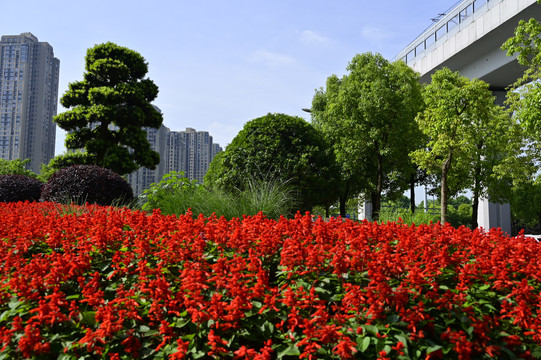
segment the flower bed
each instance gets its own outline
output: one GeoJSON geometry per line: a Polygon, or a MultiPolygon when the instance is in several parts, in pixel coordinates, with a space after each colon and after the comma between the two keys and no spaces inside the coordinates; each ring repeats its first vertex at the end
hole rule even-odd
{"type": "Polygon", "coordinates": [[[509,238],[494,229],[487,233],[439,225],[408,226],[400,223],[379,224],[336,219],[325,222],[307,215],[275,221],[260,215],[232,221],[186,215],[178,217],[101,206],[65,207],[51,203],[0,203],[0,256],[1,260],[0,317],[0,358],[116,359],[205,358],[228,359],[305,359],[390,358],[404,359],[535,358],[541,356],[541,244],[525,237],[509,238]]]}

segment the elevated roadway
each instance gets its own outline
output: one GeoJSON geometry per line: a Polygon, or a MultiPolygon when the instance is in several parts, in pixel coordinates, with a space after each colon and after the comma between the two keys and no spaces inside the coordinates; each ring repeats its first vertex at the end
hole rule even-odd
{"type": "Polygon", "coordinates": [[[462,75],[472,79],[477,78],[487,82],[499,100],[503,100],[506,88],[522,75],[524,69],[520,66],[514,58],[507,56],[505,51],[501,50],[502,44],[513,35],[516,27],[521,19],[535,18],[541,20],[541,5],[537,4],[535,0],[462,0],[444,14],[440,14],[434,23],[429,27],[397,55],[397,59],[402,59],[410,66],[421,74],[421,82],[429,83],[431,75],[438,69],[445,67],[458,72],[462,75]]]}

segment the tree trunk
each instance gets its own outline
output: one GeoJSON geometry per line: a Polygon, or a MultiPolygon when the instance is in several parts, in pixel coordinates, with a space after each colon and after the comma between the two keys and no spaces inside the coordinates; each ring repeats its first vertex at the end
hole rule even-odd
{"type": "MultiPolygon", "coordinates": [[[[109,138],[108,134],[109,130],[107,126],[107,125],[102,122],[98,126],[97,132],[98,134],[98,139],[102,139],[105,143],[109,144],[108,139],[109,138]]],[[[103,166],[103,164],[108,147],[106,146],[101,146],[97,149],[96,154],[96,165],[101,166],[103,166]]]]}
{"type": "Polygon", "coordinates": [[[443,224],[447,222],[447,217],[448,195],[448,186],[447,177],[450,167],[451,169],[452,152],[449,152],[447,159],[443,162],[442,167],[441,191],[441,223],[443,224]]]}
{"type": "Polygon", "coordinates": [[[340,214],[341,218],[346,216],[346,205],[349,195],[349,181],[346,181],[345,184],[344,188],[342,188],[341,194],[339,197],[339,201],[340,205],[339,206],[340,214]]]}
{"type": "Polygon", "coordinates": [[[377,160],[377,178],[376,191],[371,194],[372,204],[372,220],[378,222],[381,208],[381,195],[383,187],[383,161],[382,157],[378,155],[377,160]]]}
{"type": "Polygon", "coordinates": [[[479,182],[481,171],[480,167],[478,166],[475,171],[474,187],[473,191],[472,206],[471,229],[475,229],[479,226],[477,221],[478,217],[479,197],[480,191],[481,191],[479,182]]]}
{"type": "Polygon", "coordinates": [[[477,194],[475,194],[473,195],[472,208],[471,228],[475,230],[478,226],[478,220],[477,222],[478,217],[479,197],[477,194]]]}
{"type": "Polygon", "coordinates": [[[416,209],[415,198],[415,175],[411,175],[410,182],[410,207],[412,214],[414,214],[416,209]]]}
{"type": "Polygon", "coordinates": [[[378,221],[379,219],[379,214],[381,207],[381,202],[378,196],[376,191],[375,191],[370,194],[370,201],[372,205],[372,209],[371,218],[372,221],[378,221]],[[377,212],[376,210],[376,205],[377,203],[378,208],[377,212]]]}
{"type": "Polygon", "coordinates": [[[346,215],[346,207],[347,197],[343,195],[344,196],[340,196],[339,200],[340,204],[340,216],[345,217],[346,215]]]}

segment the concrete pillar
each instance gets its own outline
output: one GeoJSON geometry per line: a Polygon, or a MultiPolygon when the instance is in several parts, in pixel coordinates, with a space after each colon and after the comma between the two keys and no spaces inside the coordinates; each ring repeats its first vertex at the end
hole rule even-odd
{"type": "Polygon", "coordinates": [[[501,228],[504,233],[511,235],[511,222],[510,203],[501,204],[493,203],[487,199],[481,198],[479,203],[478,214],[478,226],[487,230],[491,228],[501,228]]]}
{"type": "Polygon", "coordinates": [[[364,201],[360,202],[359,211],[359,220],[365,220],[372,221],[372,205],[370,201],[364,201]]]}

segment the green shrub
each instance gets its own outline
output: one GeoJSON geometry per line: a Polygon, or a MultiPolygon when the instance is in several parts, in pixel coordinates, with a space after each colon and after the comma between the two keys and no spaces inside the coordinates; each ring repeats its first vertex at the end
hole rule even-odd
{"type": "Polygon", "coordinates": [[[417,225],[424,224],[437,223],[440,219],[440,212],[434,213],[433,211],[425,212],[424,209],[418,208],[413,214],[409,208],[404,208],[382,207],[382,210],[380,214],[380,223],[395,222],[401,220],[406,224],[413,224],[417,225]]]}
{"type": "Polygon", "coordinates": [[[102,205],[119,205],[128,204],[133,201],[133,192],[129,183],[119,175],[110,170],[94,165],[75,165],[62,169],[53,174],[43,188],[41,195],[41,200],[63,203],[68,203],[73,202],[78,204],[82,204],[87,202],[102,205]]]}
{"type": "Polygon", "coordinates": [[[26,165],[30,162],[30,159],[23,159],[25,160],[18,159],[10,160],[0,159],[0,175],[5,175],[12,174],[23,175],[34,178],[38,178],[38,175],[33,172],[33,171],[26,169],[26,165]]]}
{"type": "Polygon", "coordinates": [[[37,201],[39,200],[41,191],[44,184],[35,178],[24,175],[16,174],[8,174],[4,175],[0,175],[0,202],[37,201]]]}
{"type": "Polygon", "coordinates": [[[471,228],[472,204],[463,203],[458,205],[458,207],[451,205],[448,206],[448,221],[452,226],[457,227],[464,225],[471,228]]]}

